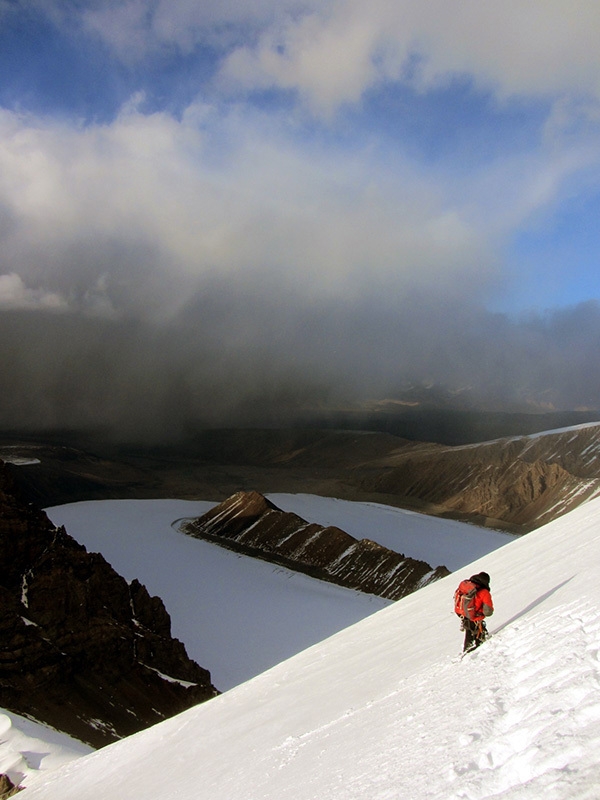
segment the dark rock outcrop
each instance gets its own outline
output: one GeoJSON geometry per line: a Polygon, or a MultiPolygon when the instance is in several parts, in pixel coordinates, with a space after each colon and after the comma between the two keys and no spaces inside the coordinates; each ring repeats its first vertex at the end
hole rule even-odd
{"type": "Polygon", "coordinates": [[[182,643],[171,637],[169,617],[160,598],[150,596],[144,586],[135,580],[130,585],[98,554],[89,553],[61,528],[55,528],[45,514],[22,501],[6,469],[0,464],[0,706],[49,724],[97,747],[137,731],[218,694],[210,680],[210,674],[189,658],[182,643]]]}
{"type": "Polygon", "coordinates": [[[388,549],[368,539],[358,540],[336,527],[327,527],[307,522],[296,514],[282,511],[258,492],[237,492],[199,518],[182,523],[181,530],[194,537],[209,540],[238,551],[286,566],[292,569],[347,587],[393,600],[396,600],[450,573],[444,566],[433,568],[425,562],[412,559],[388,549]]]}

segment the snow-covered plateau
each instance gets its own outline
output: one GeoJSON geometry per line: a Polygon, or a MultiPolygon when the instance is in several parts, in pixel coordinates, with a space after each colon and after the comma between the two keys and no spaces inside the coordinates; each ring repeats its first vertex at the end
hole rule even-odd
{"type": "MultiPolygon", "coordinates": [[[[126,578],[138,577],[164,599],[172,616],[175,635],[184,640],[191,655],[212,671],[218,687],[220,668],[211,663],[211,635],[230,647],[230,662],[241,661],[239,646],[260,627],[270,626],[278,610],[286,617],[273,638],[294,639],[294,625],[321,628],[328,609],[353,608],[338,618],[338,632],[185,713],[87,756],[73,751],[71,761],[59,767],[26,771],[27,798],[51,800],[160,800],[315,800],[468,799],[555,800],[600,797],[600,498],[519,539],[471,528],[463,533],[489,538],[483,554],[461,537],[461,527],[435,519],[456,541],[457,573],[392,604],[298,576],[185,537],[170,525],[179,517],[198,515],[208,504],[183,509],[178,501],[118,501],[120,510],[110,501],[53,508],[48,515],[91,549],[100,550],[126,578]],[[456,579],[484,569],[491,574],[496,612],[489,626],[494,636],[479,649],[460,660],[461,634],[451,606],[456,579]],[[241,580],[241,564],[257,570],[239,589],[256,624],[244,632],[244,622],[226,634],[209,630],[198,620],[200,591],[190,597],[190,578],[198,561],[206,561],[214,576],[210,628],[230,625],[230,584],[241,580]],[[185,616],[172,602],[179,595],[190,619],[196,616],[196,642],[206,641],[200,655],[178,628],[185,616]],[[317,595],[304,623],[289,616],[288,588],[299,608],[317,595]],[[144,571],[151,561],[163,581],[172,585],[170,597],[144,571]],[[252,604],[261,592],[271,597],[271,610],[252,604]],[[78,513],[87,530],[85,540],[76,522],[78,513]],[[238,566],[227,568],[213,549],[238,566]],[[480,557],[468,564],[467,552],[480,557]],[[286,585],[273,594],[277,580],[286,585]]],[[[386,508],[372,505],[360,509],[362,535],[391,546],[376,535],[386,508]]],[[[430,541],[448,549],[441,527],[430,541]]],[[[398,512],[394,518],[399,531],[410,518],[398,512]]],[[[426,547],[427,527],[422,520],[422,544],[426,547]]],[[[427,561],[437,564],[433,543],[427,561]]],[[[204,573],[196,578],[197,586],[207,580],[204,573]]]]}

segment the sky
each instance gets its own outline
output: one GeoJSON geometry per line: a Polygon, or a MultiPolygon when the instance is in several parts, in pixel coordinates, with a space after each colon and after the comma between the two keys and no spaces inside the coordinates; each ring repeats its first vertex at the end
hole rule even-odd
{"type": "Polygon", "coordinates": [[[307,408],[338,406],[391,396],[410,383],[438,383],[456,390],[472,386],[484,408],[534,401],[535,407],[600,409],[600,272],[597,268],[600,231],[600,57],[597,46],[600,10],[594,0],[509,0],[503,3],[376,0],[367,6],[355,0],[202,0],[0,0],[0,239],[1,427],[109,426],[121,436],[156,438],[181,435],[190,421],[206,424],[285,422],[307,408]]]}
{"type": "MultiPolygon", "coordinates": [[[[123,800],[247,800],[315,800],[390,800],[425,797],[434,800],[571,800],[592,800],[598,796],[600,723],[599,662],[600,600],[597,577],[600,560],[600,500],[595,499],[531,533],[498,548],[454,573],[366,617],[213,699],[135,735],[82,757],[62,742],[62,754],[37,731],[35,742],[18,735],[24,720],[0,718],[0,756],[11,779],[22,782],[31,800],[93,800],[116,791],[123,800]],[[482,570],[489,571],[495,609],[487,624],[492,638],[461,659],[462,637],[451,599],[459,580],[482,570]]],[[[261,586],[254,582],[246,600],[252,607],[262,592],[278,597],[283,611],[288,611],[272,577],[261,586]]],[[[130,564],[143,567],[159,544],[159,538],[151,535],[147,548],[131,548],[130,564]]],[[[84,516],[95,504],[78,504],[63,508],[79,511],[79,527],[104,548],[111,538],[89,532],[84,516]]],[[[382,508],[369,504],[363,517],[377,530],[382,508]]],[[[138,524],[154,519],[151,500],[137,511],[138,524]]],[[[138,533],[129,524],[123,534],[134,542],[138,533]]],[[[166,570],[166,579],[176,584],[177,572],[166,570]]],[[[455,527],[458,551],[466,544],[455,527]]],[[[334,511],[347,516],[351,503],[334,511]]],[[[222,577],[228,574],[224,561],[217,568],[222,577]]],[[[293,640],[294,626],[287,626],[286,635],[293,640]]],[[[232,569],[239,576],[243,558],[232,569]]],[[[233,653],[244,640],[236,636],[233,653]]],[[[198,547],[207,543],[189,540],[198,547]]]]}

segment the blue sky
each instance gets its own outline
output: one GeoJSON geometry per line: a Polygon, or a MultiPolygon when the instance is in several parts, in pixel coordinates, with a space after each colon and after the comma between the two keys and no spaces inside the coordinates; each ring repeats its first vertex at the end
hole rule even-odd
{"type": "MultiPolygon", "coordinates": [[[[376,307],[390,320],[419,297],[434,329],[440,304],[462,309],[467,317],[502,314],[518,326],[533,313],[547,320],[558,310],[599,301],[600,189],[600,8],[594,0],[508,0],[504,3],[397,0],[250,0],[243,4],[226,0],[0,0],[0,308],[6,311],[38,311],[164,325],[184,318],[203,296],[229,292],[249,298],[256,290],[276,308],[349,310],[362,320],[376,307]]],[[[264,330],[249,323],[248,340],[262,343],[264,330]]],[[[296,320],[287,331],[291,338],[307,323],[296,320]]],[[[402,370],[386,355],[383,370],[402,370]]]]}

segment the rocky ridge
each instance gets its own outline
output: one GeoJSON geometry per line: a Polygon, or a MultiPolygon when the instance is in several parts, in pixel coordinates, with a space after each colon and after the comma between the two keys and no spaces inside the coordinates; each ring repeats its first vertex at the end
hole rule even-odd
{"type": "Polygon", "coordinates": [[[371,463],[369,472],[364,474],[360,484],[363,491],[398,494],[408,501],[417,500],[439,510],[471,521],[524,532],[540,526],[566,513],[582,503],[600,494],[600,424],[588,424],[538,435],[502,439],[479,444],[454,447],[436,446],[433,452],[430,448],[406,450],[401,449],[371,463]]]}
{"type": "Polygon", "coordinates": [[[214,542],[246,554],[262,558],[337,584],[392,600],[396,600],[450,573],[443,565],[433,568],[425,562],[409,558],[367,539],[358,540],[337,527],[310,523],[293,513],[282,511],[257,491],[236,493],[201,517],[180,523],[180,530],[189,535],[214,542]]]}
{"type": "Polygon", "coordinates": [[[171,637],[170,618],[160,598],[150,596],[145,587],[135,580],[129,585],[99,554],[89,553],[62,529],[54,527],[44,512],[23,501],[5,467],[0,464],[0,663],[0,706],[47,724],[94,746],[100,746],[135,732],[218,694],[207,671],[189,658],[182,643],[171,637]]]}

